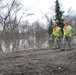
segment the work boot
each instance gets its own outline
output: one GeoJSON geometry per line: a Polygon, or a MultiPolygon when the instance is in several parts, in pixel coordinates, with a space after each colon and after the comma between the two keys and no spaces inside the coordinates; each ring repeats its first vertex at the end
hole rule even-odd
{"type": "Polygon", "coordinates": [[[60,49],[60,45],[59,47],[56,48],[59,49],[60,49]]]}
{"type": "Polygon", "coordinates": [[[56,47],[53,47],[54,50],[56,50],[56,47]]]}
{"type": "Polygon", "coordinates": [[[69,47],[69,51],[70,50],[73,48],[69,47]]]}
{"type": "Polygon", "coordinates": [[[61,51],[64,51],[66,49],[62,48],[61,51]]]}
{"type": "Polygon", "coordinates": [[[54,46],[53,49],[56,50],[57,48],[58,47],[54,46]]]}

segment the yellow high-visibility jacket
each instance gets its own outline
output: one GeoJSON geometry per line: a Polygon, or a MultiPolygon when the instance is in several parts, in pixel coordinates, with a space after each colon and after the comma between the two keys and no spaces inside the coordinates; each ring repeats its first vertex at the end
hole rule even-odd
{"type": "Polygon", "coordinates": [[[72,36],[72,32],[70,31],[72,31],[72,27],[68,25],[69,26],[64,26],[63,30],[64,34],[64,35],[68,36],[72,36]]]}
{"type": "Polygon", "coordinates": [[[58,27],[53,28],[53,32],[54,36],[60,36],[61,34],[60,35],[61,28],[57,26],[58,27]]]}

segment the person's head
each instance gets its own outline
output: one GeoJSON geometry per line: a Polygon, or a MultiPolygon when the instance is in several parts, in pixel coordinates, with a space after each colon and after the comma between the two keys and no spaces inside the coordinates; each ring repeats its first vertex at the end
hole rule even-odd
{"type": "Polygon", "coordinates": [[[66,23],[65,22],[65,26],[68,26],[70,24],[66,23]]]}
{"type": "Polygon", "coordinates": [[[54,23],[53,28],[58,26],[55,24],[54,23]]]}

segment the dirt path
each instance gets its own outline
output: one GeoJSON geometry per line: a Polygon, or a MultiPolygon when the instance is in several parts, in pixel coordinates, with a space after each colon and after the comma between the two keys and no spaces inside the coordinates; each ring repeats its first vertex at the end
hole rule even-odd
{"type": "Polygon", "coordinates": [[[23,51],[18,51],[4,54],[4,53],[0,55],[0,74],[3,75],[76,75],[76,51],[75,49],[68,51],[67,49],[66,51],[54,50],[50,48],[46,49],[37,50],[39,49],[35,50],[23,51]]]}

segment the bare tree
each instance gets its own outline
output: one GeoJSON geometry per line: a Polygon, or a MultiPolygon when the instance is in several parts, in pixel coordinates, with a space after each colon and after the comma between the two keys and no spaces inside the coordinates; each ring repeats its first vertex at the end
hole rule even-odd
{"type": "Polygon", "coordinates": [[[43,15],[43,19],[44,17],[46,19],[49,24],[52,18],[53,22],[54,20],[55,16],[54,18],[55,14],[54,7],[50,7],[49,12],[43,15]]]}
{"type": "Polygon", "coordinates": [[[11,35],[9,36],[13,38],[11,38],[13,41],[13,52],[15,47],[16,49],[16,42],[17,34],[15,33],[19,33],[19,26],[21,22],[22,19],[27,16],[32,15],[32,13],[26,11],[30,10],[31,9],[27,7],[23,12],[21,16],[19,17],[18,18],[19,15],[18,14],[22,8],[22,6],[20,2],[18,1],[20,0],[9,0],[9,2],[7,4],[0,7],[1,11],[3,11],[3,13],[0,13],[0,22],[3,27],[3,29],[1,33],[2,38],[6,38],[7,39],[8,38],[9,38],[8,34],[11,35]],[[7,38],[5,37],[3,36],[7,35],[7,38]]]}

